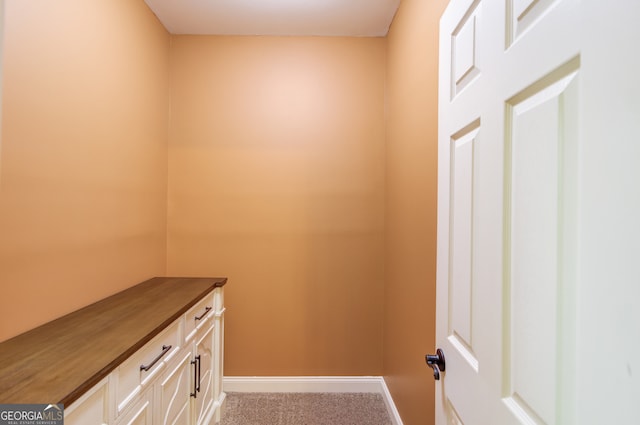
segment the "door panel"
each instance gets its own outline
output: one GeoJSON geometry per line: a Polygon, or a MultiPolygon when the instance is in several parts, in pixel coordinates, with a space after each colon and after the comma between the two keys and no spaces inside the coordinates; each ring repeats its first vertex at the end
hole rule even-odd
{"type": "Polygon", "coordinates": [[[452,165],[451,186],[452,200],[450,209],[451,215],[451,228],[450,232],[451,242],[451,257],[455,259],[456,268],[451,270],[450,295],[451,305],[450,309],[451,325],[451,333],[468,352],[472,352],[471,317],[472,310],[471,295],[473,290],[472,273],[472,232],[473,176],[473,162],[474,142],[479,129],[475,128],[461,136],[453,139],[451,145],[451,157],[452,165]]]}
{"type": "Polygon", "coordinates": [[[475,0],[468,8],[465,13],[461,16],[459,21],[451,35],[452,50],[451,53],[451,98],[453,98],[461,91],[470,84],[480,75],[480,71],[478,63],[478,50],[477,39],[481,13],[480,0],[475,0]]]}
{"type": "Polygon", "coordinates": [[[609,2],[566,0],[452,0],[441,20],[440,49],[438,196],[437,343],[447,355],[446,371],[436,387],[436,424],[563,424],[640,423],[640,406],[631,400],[640,398],[640,383],[634,370],[640,370],[640,286],[635,265],[640,255],[640,189],[640,144],[634,135],[640,133],[640,87],[636,84],[640,69],[640,58],[630,40],[640,40],[640,30],[632,18],[640,15],[640,2],[609,2]],[[606,367],[595,359],[599,350],[608,353],[606,367]]]}
{"type": "Polygon", "coordinates": [[[551,7],[559,1],[556,0],[509,0],[507,10],[507,24],[508,46],[518,39],[524,33],[529,29],[548,12],[551,7]]]}
{"type": "Polygon", "coordinates": [[[506,331],[504,368],[508,396],[504,401],[516,415],[536,423],[556,424],[560,351],[569,362],[575,355],[565,343],[577,332],[562,325],[562,311],[572,309],[573,300],[562,296],[561,289],[573,293],[575,284],[575,232],[565,233],[577,222],[575,201],[565,195],[575,192],[577,149],[575,112],[577,108],[578,88],[578,61],[574,60],[545,80],[545,85],[537,84],[507,102],[505,174],[506,189],[505,212],[505,290],[508,315],[504,324],[506,331]]]}

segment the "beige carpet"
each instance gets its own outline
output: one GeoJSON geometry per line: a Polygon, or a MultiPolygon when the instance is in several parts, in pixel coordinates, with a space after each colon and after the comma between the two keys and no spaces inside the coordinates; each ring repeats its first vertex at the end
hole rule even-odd
{"type": "Polygon", "coordinates": [[[393,425],[382,396],[374,393],[237,393],[231,392],[227,394],[226,407],[220,425],[393,425]]]}

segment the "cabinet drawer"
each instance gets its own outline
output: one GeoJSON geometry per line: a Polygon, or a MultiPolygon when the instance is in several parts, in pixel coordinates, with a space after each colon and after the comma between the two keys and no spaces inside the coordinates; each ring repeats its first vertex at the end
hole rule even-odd
{"type": "Polygon", "coordinates": [[[192,339],[198,329],[199,329],[209,320],[214,316],[214,303],[213,294],[209,294],[200,301],[187,312],[185,316],[185,338],[187,342],[192,339]]]}
{"type": "Polygon", "coordinates": [[[128,404],[159,371],[163,369],[164,365],[180,350],[181,342],[181,334],[182,320],[178,320],[173,323],[161,333],[121,364],[115,371],[116,380],[116,397],[117,413],[122,412],[126,408],[128,404]]]}

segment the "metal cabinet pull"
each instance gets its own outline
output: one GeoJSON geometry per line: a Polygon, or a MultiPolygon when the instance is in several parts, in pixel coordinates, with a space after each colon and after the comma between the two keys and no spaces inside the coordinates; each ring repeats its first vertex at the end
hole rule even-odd
{"type": "Polygon", "coordinates": [[[198,370],[197,377],[197,392],[200,392],[201,376],[201,355],[197,355],[196,358],[197,362],[198,362],[197,366],[198,370]]]}
{"type": "Polygon", "coordinates": [[[143,371],[147,371],[153,367],[163,356],[167,354],[172,347],[171,345],[167,346],[163,345],[162,347],[162,351],[148,366],[142,365],[140,366],[140,370],[143,371]]]}
{"type": "Polygon", "coordinates": [[[201,356],[197,355],[194,360],[193,359],[190,363],[194,365],[194,383],[193,392],[189,394],[192,397],[197,398],[197,392],[200,392],[200,381],[201,377],[200,374],[201,374],[200,370],[201,356]]]}
{"type": "Polygon", "coordinates": [[[212,309],[212,307],[206,307],[204,313],[202,315],[198,316],[195,317],[195,320],[198,321],[205,317],[212,309]]]}

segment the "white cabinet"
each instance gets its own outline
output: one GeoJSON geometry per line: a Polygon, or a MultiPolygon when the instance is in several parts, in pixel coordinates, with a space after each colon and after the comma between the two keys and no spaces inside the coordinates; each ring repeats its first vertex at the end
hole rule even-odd
{"type": "Polygon", "coordinates": [[[65,409],[65,424],[72,425],[208,425],[219,421],[224,399],[222,381],[223,295],[223,287],[217,287],[180,317],[163,329],[160,333],[116,367],[108,376],[65,409]]]}
{"type": "Polygon", "coordinates": [[[189,350],[183,350],[178,361],[168,367],[166,371],[157,384],[157,402],[159,417],[155,423],[166,425],[190,425],[190,390],[192,363],[192,352],[189,350]]]}
{"type": "Polygon", "coordinates": [[[185,329],[187,344],[192,344],[194,353],[193,362],[194,368],[193,385],[191,394],[194,417],[193,425],[210,424],[215,409],[214,402],[213,365],[214,335],[219,331],[215,326],[215,306],[214,293],[198,303],[185,315],[186,319],[185,329]]]}
{"type": "Polygon", "coordinates": [[[99,425],[108,424],[110,415],[109,408],[109,376],[88,391],[69,407],[65,406],[64,419],[65,424],[70,425],[85,425],[90,424],[99,425]]]}
{"type": "Polygon", "coordinates": [[[195,422],[196,425],[206,424],[210,420],[214,402],[213,368],[214,326],[209,326],[204,328],[196,334],[195,345],[195,358],[197,369],[193,395],[195,422]]]}

